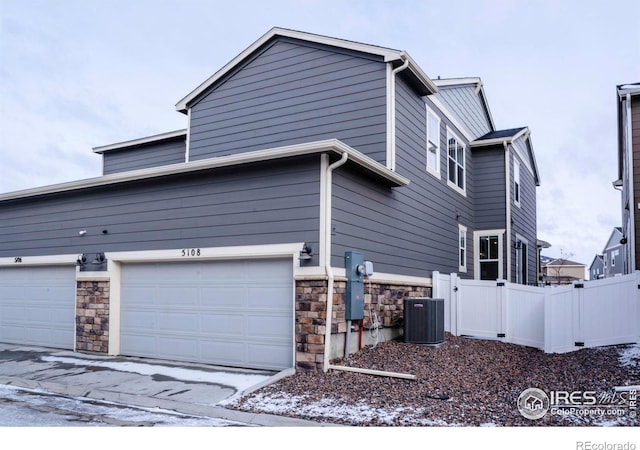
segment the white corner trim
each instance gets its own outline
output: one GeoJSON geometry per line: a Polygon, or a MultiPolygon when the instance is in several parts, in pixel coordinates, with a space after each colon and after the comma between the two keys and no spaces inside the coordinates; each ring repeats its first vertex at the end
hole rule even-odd
{"type": "Polygon", "coordinates": [[[187,112],[187,126],[185,142],[185,162],[189,162],[190,160],[191,133],[191,128],[192,108],[189,108],[187,112]]]}
{"type": "Polygon", "coordinates": [[[103,153],[108,151],[121,149],[138,145],[146,144],[188,135],[188,128],[174,131],[136,139],[127,141],[95,147],[93,149],[93,153],[103,153]]]}
{"type": "Polygon", "coordinates": [[[75,265],[79,255],[77,254],[62,254],[60,255],[34,256],[23,256],[17,255],[13,257],[0,257],[0,267],[13,267],[36,266],[68,265],[75,265]]]}

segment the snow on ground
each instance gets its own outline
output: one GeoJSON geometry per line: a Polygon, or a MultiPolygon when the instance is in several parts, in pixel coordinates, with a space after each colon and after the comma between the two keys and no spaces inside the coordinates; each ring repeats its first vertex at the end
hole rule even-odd
{"type": "Polygon", "coordinates": [[[330,420],[350,417],[355,423],[366,424],[376,420],[392,425],[399,416],[403,425],[426,426],[462,426],[462,424],[450,424],[440,420],[427,419],[427,408],[412,408],[404,407],[391,409],[374,407],[364,402],[358,402],[354,404],[346,404],[334,399],[326,398],[319,401],[308,403],[307,397],[291,395],[281,392],[267,395],[261,394],[254,395],[246,405],[265,413],[286,415],[291,414],[300,417],[312,417],[330,420]]]}
{"type": "Polygon", "coordinates": [[[40,357],[43,361],[84,366],[101,367],[123,372],[137,373],[143,375],[162,375],[173,378],[177,380],[218,384],[232,387],[239,392],[254,386],[271,378],[272,374],[263,374],[217,371],[209,371],[167,366],[151,364],[144,364],[132,362],[118,361],[104,361],[51,356],[40,357]]]}
{"type": "Polygon", "coordinates": [[[0,426],[64,426],[81,425],[98,426],[121,425],[125,424],[130,426],[143,425],[150,425],[164,427],[176,426],[185,427],[215,427],[241,425],[246,425],[230,421],[206,417],[193,416],[156,408],[147,408],[116,404],[111,402],[101,401],[80,397],[72,398],[54,395],[42,390],[21,388],[5,385],[0,385],[0,399],[7,400],[8,404],[0,403],[0,410],[9,413],[0,415],[0,426]],[[78,422],[78,417],[96,418],[90,422],[84,423],[78,422]]]}
{"type": "Polygon", "coordinates": [[[620,351],[619,356],[619,362],[620,366],[625,367],[636,368],[640,368],[640,343],[628,347],[620,351]]]}

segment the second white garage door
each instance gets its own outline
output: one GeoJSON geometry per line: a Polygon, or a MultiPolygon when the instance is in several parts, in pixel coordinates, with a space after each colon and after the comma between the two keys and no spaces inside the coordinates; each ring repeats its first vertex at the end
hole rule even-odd
{"type": "Polygon", "coordinates": [[[121,283],[121,353],[125,355],[149,357],[249,368],[278,369],[293,367],[294,340],[293,335],[293,274],[291,261],[275,259],[259,260],[123,264],[121,283]]]}

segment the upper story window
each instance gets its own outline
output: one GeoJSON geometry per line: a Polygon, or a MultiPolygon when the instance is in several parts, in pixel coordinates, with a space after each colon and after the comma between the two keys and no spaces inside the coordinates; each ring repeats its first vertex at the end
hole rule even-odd
{"type": "Polygon", "coordinates": [[[520,162],[516,159],[514,159],[514,202],[516,206],[520,206],[521,202],[521,195],[520,172],[520,162]]]}
{"type": "Polygon", "coordinates": [[[440,178],[440,118],[432,111],[427,106],[426,113],[426,128],[427,126],[426,134],[427,138],[426,143],[426,168],[428,172],[439,178],[440,178]]]}
{"type": "Polygon", "coordinates": [[[467,229],[464,225],[459,225],[459,271],[465,273],[463,272],[467,272],[467,229]]]}
{"type": "Polygon", "coordinates": [[[465,146],[459,138],[448,129],[447,128],[448,162],[448,185],[459,191],[461,194],[466,195],[465,168],[465,146]]]}

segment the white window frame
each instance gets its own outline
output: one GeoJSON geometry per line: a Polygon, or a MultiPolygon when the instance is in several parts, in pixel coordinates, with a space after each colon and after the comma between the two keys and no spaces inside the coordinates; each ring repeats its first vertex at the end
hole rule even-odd
{"type": "Polygon", "coordinates": [[[481,276],[480,259],[480,239],[489,236],[498,236],[498,274],[501,279],[504,275],[504,237],[505,229],[495,229],[493,230],[484,230],[474,231],[474,266],[475,270],[474,279],[479,280],[481,276]]]}
{"type": "Polygon", "coordinates": [[[521,206],[522,186],[520,180],[520,161],[514,157],[514,180],[513,184],[514,194],[514,204],[519,207],[521,206]]]}
{"type": "Polygon", "coordinates": [[[518,234],[516,234],[516,256],[515,260],[516,264],[516,284],[527,284],[529,280],[528,281],[529,257],[529,241],[518,234]],[[517,243],[519,242],[526,245],[526,252],[524,260],[526,265],[526,269],[525,275],[526,279],[526,283],[522,283],[522,275],[521,258],[520,258],[522,250],[521,248],[517,248],[517,243]]]}
{"type": "Polygon", "coordinates": [[[467,273],[467,261],[468,257],[467,244],[467,227],[459,224],[458,227],[458,254],[459,272],[463,273],[467,273]]]}
{"type": "MultiPolygon", "coordinates": [[[[462,195],[466,197],[466,155],[466,146],[457,134],[452,131],[448,126],[447,129],[447,143],[446,147],[447,159],[447,185],[462,195]],[[452,138],[455,140],[458,146],[462,148],[462,165],[457,159],[451,158],[449,150],[449,142],[452,138]],[[451,181],[450,176],[450,161],[454,162],[456,166],[455,181],[451,181]],[[458,185],[459,181],[458,176],[458,167],[462,168],[463,173],[462,188],[458,185]]],[[[457,149],[456,154],[457,156],[457,149]]]]}
{"type": "Polygon", "coordinates": [[[440,136],[441,120],[439,116],[435,114],[433,110],[426,106],[426,171],[439,179],[441,178],[441,169],[440,171],[441,163],[440,136]],[[435,167],[429,164],[429,156],[430,152],[435,154],[435,167]],[[430,118],[434,119],[437,124],[435,131],[433,129],[430,125],[430,118]],[[430,135],[435,132],[435,136],[430,135]],[[433,139],[429,138],[433,137],[433,139]]]}

